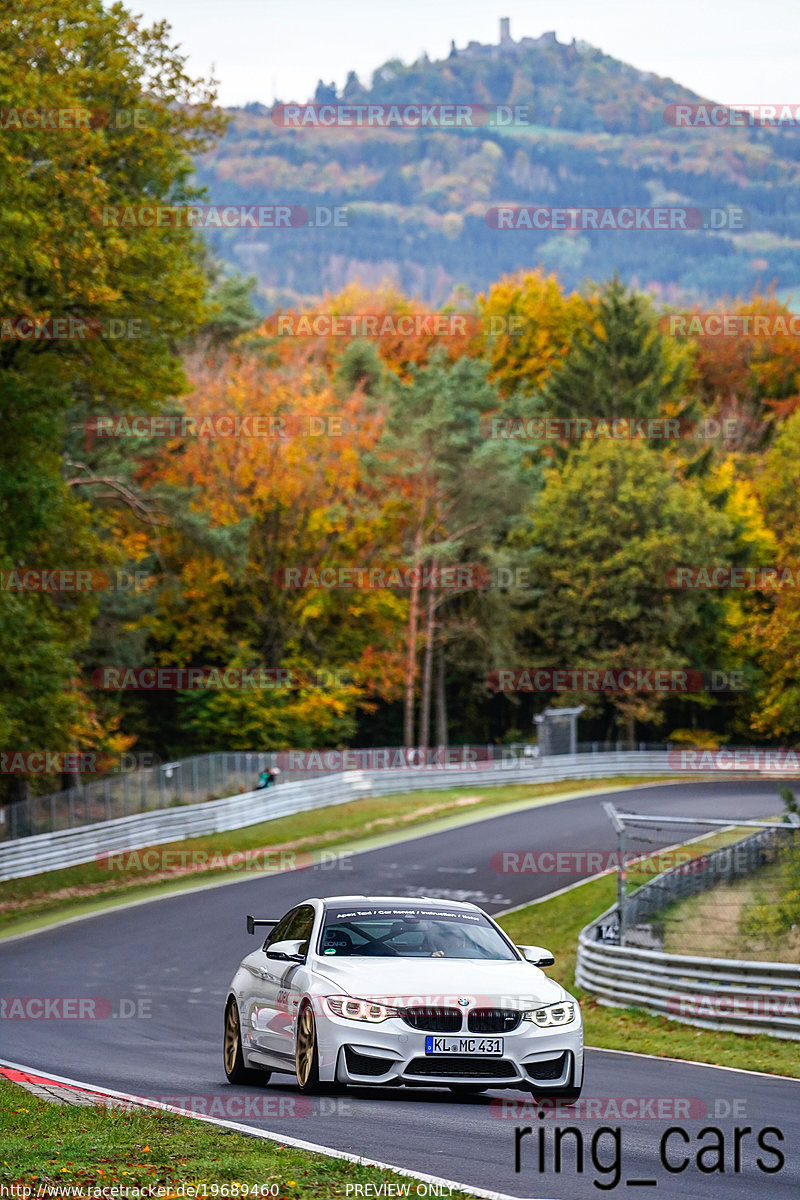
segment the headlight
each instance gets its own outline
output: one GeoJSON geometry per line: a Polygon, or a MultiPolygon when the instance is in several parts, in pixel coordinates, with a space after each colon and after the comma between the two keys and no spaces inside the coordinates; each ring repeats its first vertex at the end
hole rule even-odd
{"type": "Polygon", "coordinates": [[[537,1009],[528,1011],[523,1014],[523,1019],[534,1023],[541,1027],[557,1026],[569,1023],[575,1018],[575,1005],[569,1002],[549,1005],[537,1009]]]}
{"type": "Polygon", "coordinates": [[[378,1003],[346,996],[333,996],[325,998],[325,1002],[332,1013],[338,1017],[343,1017],[348,1019],[373,1023],[379,1023],[398,1015],[398,1009],[378,1003]]]}

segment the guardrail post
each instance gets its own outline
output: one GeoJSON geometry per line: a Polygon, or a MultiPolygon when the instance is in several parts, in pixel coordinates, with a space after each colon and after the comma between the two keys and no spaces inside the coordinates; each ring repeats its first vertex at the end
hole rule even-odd
{"type": "Polygon", "coordinates": [[[625,927],[626,889],[625,850],[625,826],[612,802],[606,801],[602,806],[610,820],[617,834],[618,859],[617,880],[619,939],[619,946],[624,945],[625,927]]]}

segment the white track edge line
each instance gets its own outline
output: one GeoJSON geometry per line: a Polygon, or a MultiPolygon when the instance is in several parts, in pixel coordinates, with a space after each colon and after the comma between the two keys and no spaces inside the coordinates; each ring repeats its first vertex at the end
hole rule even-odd
{"type": "MultiPolygon", "coordinates": [[[[134,1102],[143,1107],[167,1112],[261,1139],[365,1166],[388,1170],[405,1177],[462,1191],[486,1200],[556,1200],[556,1198],[524,1198],[504,1193],[477,1189],[471,1186],[429,1174],[416,1172],[377,1160],[275,1133],[204,1114],[188,1113],[176,1106],[74,1080],[0,1058],[0,1066],[73,1087],[91,1094],[134,1102]]],[[[8,1080],[22,1086],[20,1081],[8,1080]]]]}
{"type": "Polygon", "coordinates": [[[742,1068],[737,1068],[725,1065],[701,1062],[694,1060],[681,1059],[668,1056],[655,1055],[638,1052],[591,1046],[586,1045],[584,1049],[599,1053],[617,1054],[644,1058],[664,1062],[672,1062],[715,1070],[719,1070],[756,1076],[767,1079],[786,1081],[800,1085],[800,1079],[785,1075],[742,1068]]]}

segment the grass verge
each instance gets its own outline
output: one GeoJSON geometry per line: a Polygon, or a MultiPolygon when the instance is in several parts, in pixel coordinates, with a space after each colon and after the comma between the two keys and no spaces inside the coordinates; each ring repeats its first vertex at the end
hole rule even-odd
{"type": "Polygon", "coordinates": [[[149,847],[104,861],[95,861],[0,883],[0,937],[27,932],[56,918],[81,915],[117,903],[146,898],[212,882],[253,876],[256,868],[264,873],[265,853],[253,858],[249,867],[235,857],[269,850],[273,855],[269,862],[298,867],[310,865],[320,851],[365,848],[402,837],[407,830],[433,831],[493,815],[569,797],[659,781],[651,778],[616,777],[600,780],[502,786],[478,791],[466,788],[408,793],[361,800],[284,817],[236,830],[149,847]]]}
{"type": "MultiPolygon", "coordinates": [[[[384,1170],[362,1166],[224,1131],[184,1118],[162,1113],[137,1113],[54,1106],[0,1078],[0,1183],[51,1187],[42,1197],[63,1195],[55,1190],[69,1185],[91,1200],[110,1193],[110,1187],[155,1187],[162,1200],[179,1195],[177,1188],[198,1187],[197,1196],[268,1196],[289,1200],[347,1195],[347,1184],[391,1185],[419,1196],[414,1181],[384,1170]]],[[[581,998],[589,1046],[639,1052],[800,1078],[800,1065],[795,1044],[770,1038],[700,1030],[634,1009],[604,1007],[573,984],[579,930],[615,902],[616,880],[614,874],[593,879],[565,893],[509,914],[499,920],[516,942],[547,945],[557,957],[556,975],[581,998]]],[[[685,846],[691,857],[703,854],[742,835],[734,831],[685,846]]],[[[628,872],[632,886],[653,878],[646,866],[640,872],[628,872]]],[[[453,1191],[456,1200],[468,1194],[453,1191]]]]}
{"type": "MultiPolygon", "coordinates": [[[[426,1195],[424,1184],[417,1193],[415,1181],[390,1171],[359,1165],[217,1128],[195,1120],[161,1112],[122,1112],[103,1108],[59,1106],[37,1098],[17,1085],[0,1078],[0,1183],[33,1186],[33,1197],[41,1186],[41,1200],[85,1196],[89,1200],[112,1195],[111,1188],[128,1188],[127,1197],[136,1196],[135,1188],[153,1188],[151,1195],[161,1198],[191,1196],[190,1187],[196,1187],[200,1199],[265,1197],[298,1200],[345,1196],[347,1184],[370,1184],[374,1196],[383,1185],[409,1189],[407,1196],[426,1195]]],[[[452,1191],[453,1200],[465,1200],[467,1193],[452,1191]]],[[[403,1195],[384,1186],[384,1194],[403,1195]]],[[[116,1191],[116,1197],[125,1200],[126,1191],[116,1191]]],[[[292,1131],[293,1136],[302,1137],[302,1131],[292,1131]]]]}
{"type": "MultiPolygon", "coordinates": [[[[578,937],[581,929],[616,902],[616,874],[589,880],[564,894],[531,905],[499,918],[499,922],[516,943],[542,945],[551,950],[557,960],[552,974],[580,1000],[584,1019],[586,1045],[594,1047],[637,1052],[800,1078],[800,1059],[796,1043],[762,1035],[749,1035],[700,1029],[634,1008],[615,1008],[602,1004],[574,984],[578,937]]],[[[741,829],[686,845],[683,849],[692,857],[707,853],[744,836],[749,831],[741,829]]],[[[652,871],[628,872],[629,884],[635,885],[653,878],[652,871]]]]}
{"type": "Polygon", "coordinates": [[[669,953],[687,953],[700,956],[737,958],[800,964],[800,896],[796,881],[800,881],[800,847],[792,857],[782,856],[752,874],[719,884],[711,890],[675,903],[664,910],[660,917],[665,926],[664,948],[669,953]]]}

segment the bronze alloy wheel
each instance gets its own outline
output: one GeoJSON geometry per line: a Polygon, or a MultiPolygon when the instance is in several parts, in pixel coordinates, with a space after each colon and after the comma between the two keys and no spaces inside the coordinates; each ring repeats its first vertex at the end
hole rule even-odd
{"type": "Polygon", "coordinates": [[[249,1068],[245,1066],[241,1042],[241,1030],[238,1009],[235,999],[232,995],[228,1001],[225,1013],[223,1051],[223,1060],[226,1077],[231,1084],[265,1084],[270,1080],[271,1071],[249,1068]]]}
{"type": "Polygon", "coordinates": [[[309,1090],[316,1087],[319,1081],[318,1060],[315,1023],[312,1008],[307,1003],[301,1010],[298,1020],[296,1039],[296,1072],[299,1086],[302,1091],[309,1090]]]}
{"type": "Polygon", "coordinates": [[[227,1007],[225,1021],[224,1044],[224,1063],[226,1074],[229,1078],[235,1073],[236,1061],[239,1053],[240,1025],[237,1006],[232,1000],[227,1007]]]}

